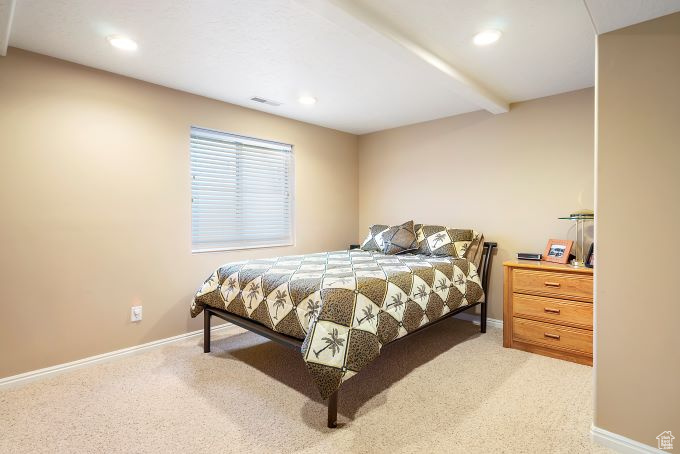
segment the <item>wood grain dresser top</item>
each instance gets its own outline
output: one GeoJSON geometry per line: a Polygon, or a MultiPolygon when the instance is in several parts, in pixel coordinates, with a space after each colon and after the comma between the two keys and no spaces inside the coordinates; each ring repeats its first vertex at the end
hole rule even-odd
{"type": "Polygon", "coordinates": [[[553,262],[522,260],[513,260],[511,261],[506,261],[502,264],[508,267],[538,270],[549,271],[556,271],[576,273],[591,275],[593,274],[593,268],[575,267],[571,265],[565,264],[551,263],[553,262]]]}

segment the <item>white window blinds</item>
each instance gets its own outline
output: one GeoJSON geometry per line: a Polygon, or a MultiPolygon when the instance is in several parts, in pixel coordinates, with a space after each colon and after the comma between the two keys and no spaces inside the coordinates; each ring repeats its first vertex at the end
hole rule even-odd
{"type": "Polygon", "coordinates": [[[288,245],[293,244],[293,154],[291,145],[245,137],[196,127],[191,127],[190,150],[192,185],[192,252],[288,245]]]}

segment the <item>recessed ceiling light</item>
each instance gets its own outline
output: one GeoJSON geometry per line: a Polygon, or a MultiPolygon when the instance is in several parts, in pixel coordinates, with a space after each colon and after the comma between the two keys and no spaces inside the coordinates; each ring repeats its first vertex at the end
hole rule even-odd
{"type": "Polygon", "coordinates": [[[473,39],[474,44],[478,46],[483,46],[491,44],[497,41],[501,36],[501,32],[497,30],[485,30],[475,35],[473,39]]]}
{"type": "Polygon", "coordinates": [[[299,103],[305,105],[314,105],[317,101],[318,100],[314,97],[306,95],[298,97],[298,101],[299,103]]]}
{"type": "Polygon", "coordinates": [[[122,50],[129,51],[133,51],[137,50],[138,46],[136,42],[129,38],[119,35],[112,35],[107,37],[108,41],[112,46],[122,50]]]}

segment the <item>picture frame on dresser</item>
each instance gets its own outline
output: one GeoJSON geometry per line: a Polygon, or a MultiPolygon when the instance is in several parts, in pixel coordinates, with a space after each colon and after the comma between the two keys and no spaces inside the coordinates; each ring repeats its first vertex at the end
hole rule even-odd
{"type": "Polygon", "coordinates": [[[593,242],[590,246],[589,251],[586,257],[585,262],[585,266],[589,268],[594,268],[595,262],[594,244],[593,242]]]}
{"type": "Polygon", "coordinates": [[[543,261],[556,263],[565,264],[569,261],[569,257],[573,246],[573,241],[571,240],[549,239],[543,256],[543,261]]]}

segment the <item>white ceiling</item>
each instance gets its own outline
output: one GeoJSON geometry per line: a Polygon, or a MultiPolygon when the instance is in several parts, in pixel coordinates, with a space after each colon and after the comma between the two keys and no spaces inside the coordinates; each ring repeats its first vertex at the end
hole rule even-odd
{"type": "Polygon", "coordinates": [[[593,19],[594,25],[598,34],[601,34],[621,28],[637,23],[649,20],[665,15],[680,11],[680,0],[584,0],[593,19]]]}
{"type": "Polygon", "coordinates": [[[474,1],[428,0],[426,9],[422,7],[423,2],[408,0],[366,0],[362,2],[427,48],[446,60],[453,62],[509,102],[523,101],[591,86],[594,84],[594,60],[595,36],[587,11],[580,0],[520,0],[474,1]],[[471,37],[486,28],[502,30],[503,37],[492,46],[480,48],[471,44],[471,37]]]}
{"type": "MultiPolygon", "coordinates": [[[[589,12],[599,33],[680,10],[680,0],[584,0],[552,0],[302,0],[17,0],[11,25],[10,45],[177,89],[316,124],[359,134],[482,109],[497,113],[506,111],[510,103],[592,86],[594,74],[594,33],[589,12]],[[504,32],[500,42],[485,48],[475,47],[470,40],[475,33],[490,26],[504,32]],[[112,34],[128,35],[139,43],[139,50],[131,54],[111,48],[105,38],[112,34]],[[279,108],[255,103],[248,99],[256,95],[283,103],[279,108]],[[302,106],[295,100],[304,93],[319,98],[315,106],[302,106]]],[[[0,0],[0,11],[7,10],[13,0],[0,0]]]]}

